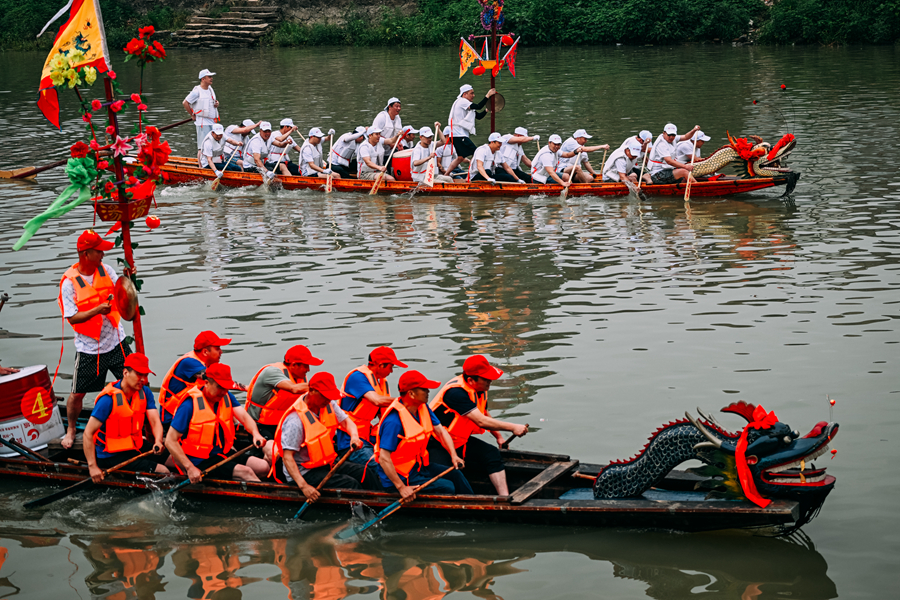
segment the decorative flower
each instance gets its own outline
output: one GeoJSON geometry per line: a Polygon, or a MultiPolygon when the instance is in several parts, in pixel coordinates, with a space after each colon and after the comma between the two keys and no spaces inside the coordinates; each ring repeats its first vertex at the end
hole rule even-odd
{"type": "Polygon", "coordinates": [[[151,25],[145,27],[139,28],[139,37],[142,38],[153,36],[155,32],[155,28],[151,25]]]}
{"type": "Polygon", "coordinates": [[[115,127],[112,125],[108,125],[105,129],[106,133],[111,136],[116,134],[115,127]]]}
{"type": "Polygon", "coordinates": [[[136,93],[132,93],[130,97],[132,101],[136,103],[136,104],[140,104],[141,100],[140,95],[136,93]]]}
{"type": "Polygon", "coordinates": [[[140,56],[143,52],[146,45],[144,41],[136,38],[132,38],[125,47],[124,50],[125,53],[136,56],[140,56]]]}
{"type": "Polygon", "coordinates": [[[99,151],[101,147],[95,139],[92,139],[89,144],[91,149],[95,151],[99,151]]]}
{"type": "Polygon", "coordinates": [[[86,157],[84,158],[70,158],[64,171],[72,184],[80,187],[89,186],[97,176],[92,159],[86,157]]]}
{"type": "Polygon", "coordinates": [[[131,193],[134,200],[139,200],[152,197],[154,193],[156,185],[154,181],[148,179],[146,181],[127,189],[127,192],[131,193]]]}
{"type": "Polygon", "coordinates": [[[781,87],[782,90],[786,90],[786,85],[784,84],[782,84],[781,87]]]}
{"type": "Polygon", "coordinates": [[[148,106],[145,104],[142,103],[138,105],[137,110],[142,112],[147,110],[148,106]]]}
{"type": "Polygon", "coordinates": [[[91,103],[91,107],[93,111],[96,111],[101,109],[102,108],[102,104],[100,100],[96,99],[93,99],[91,103]]]}
{"type": "Polygon", "coordinates": [[[109,166],[109,162],[105,160],[101,161],[97,164],[98,171],[99,170],[103,170],[108,168],[109,166]]]}
{"type": "Polygon", "coordinates": [[[86,123],[91,123],[92,118],[92,114],[89,112],[84,112],[82,116],[82,120],[86,123]]]}
{"type": "Polygon", "coordinates": [[[87,156],[90,151],[90,147],[82,141],[77,141],[70,149],[70,153],[73,158],[83,158],[87,156]]]}
{"type": "Polygon", "coordinates": [[[74,69],[70,69],[65,72],[65,76],[68,80],[68,86],[70,89],[74,87],[82,82],[78,72],[74,69]]]}
{"type": "Polygon", "coordinates": [[[125,101],[121,100],[119,100],[112,103],[111,107],[113,111],[117,113],[121,111],[125,105],[125,101]]]}
{"type": "Polygon", "coordinates": [[[115,72],[111,69],[107,71],[107,75],[110,79],[115,80],[117,76],[115,72]]]}
{"type": "Polygon", "coordinates": [[[93,85],[96,80],[97,76],[97,70],[93,67],[85,67],[82,71],[84,76],[85,82],[89,85],[93,85]]]}
{"type": "Polygon", "coordinates": [[[164,60],[166,57],[166,52],[163,46],[158,41],[154,41],[151,45],[148,46],[148,51],[151,55],[160,60],[164,60]]]}
{"type": "Polygon", "coordinates": [[[109,194],[113,193],[112,192],[115,188],[114,184],[110,181],[106,181],[104,185],[104,189],[105,193],[109,194]]]}
{"type": "Polygon", "coordinates": [[[76,49],[69,52],[67,56],[68,62],[72,65],[77,65],[85,61],[85,54],[80,50],[76,49]]]}
{"type": "Polygon", "coordinates": [[[118,157],[119,156],[126,155],[134,147],[128,144],[128,140],[124,139],[117,135],[115,142],[111,146],[114,151],[114,155],[118,157]]]}
{"type": "Polygon", "coordinates": [[[134,185],[138,183],[138,179],[133,176],[126,178],[126,182],[130,185],[134,185]]]}
{"type": "Polygon", "coordinates": [[[146,134],[141,134],[136,136],[131,139],[135,144],[138,150],[140,151],[142,147],[148,143],[148,139],[146,134]]]}

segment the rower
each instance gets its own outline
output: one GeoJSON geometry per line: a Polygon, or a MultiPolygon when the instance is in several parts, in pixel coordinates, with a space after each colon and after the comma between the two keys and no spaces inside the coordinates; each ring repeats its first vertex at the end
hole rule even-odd
{"type": "Polygon", "coordinates": [[[199,74],[200,85],[195,86],[183,101],[183,106],[195,122],[197,136],[198,162],[200,158],[203,141],[212,129],[213,125],[217,123],[219,119],[218,108],[219,104],[212,86],[213,76],[216,74],[207,69],[202,69],[199,74]]]}
{"type": "Polygon", "coordinates": [[[502,139],[503,143],[500,152],[506,164],[512,169],[513,173],[518,179],[528,183],[532,182],[531,175],[519,169],[522,162],[531,169],[532,164],[531,160],[526,156],[524,149],[524,144],[533,140],[540,141],[540,135],[529,136],[526,128],[518,126],[513,134],[504,135],[502,139]]]}
{"type": "Polygon", "coordinates": [[[676,124],[668,123],[654,144],[648,158],[648,167],[653,184],[674,184],[689,176],[693,169],[693,165],[679,161],[675,159],[676,149],[675,145],[679,141],[685,141],[692,138],[693,134],[701,129],[698,124],[687,133],[678,137],[676,124]]]}
{"type": "MultiPolygon", "coordinates": [[[[434,132],[427,126],[419,129],[420,140],[413,150],[411,157],[411,172],[413,181],[420,182],[424,181],[429,162],[436,159],[437,153],[431,151],[431,145],[434,138],[434,132]]],[[[453,183],[453,178],[440,174],[436,169],[434,176],[434,181],[440,183],[453,183]]],[[[440,123],[435,123],[436,128],[440,128],[440,123]]]]}
{"type": "MultiPolygon", "coordinates": [[[[356,425],[360,438],[365,442],[362,448],[353,452],[348,461],[364,464],[373,457],[372,437],[372,422],[378,414],[380,409],[384,409],[393,401],[386,378],[392,373],[394,366],[406,369],[407,365],[399,360],[391,347],[379,346],[369,353],[367,365],[361,366],[348,373],[343,382],[340,406],[351,418],[356,425]]],[[[338,452],[342,454],[350,449],[349,436],[339,431],[336,438],[338,452]]]]}
{"type": "Polygon", "coordinates": [[[442,132],[441,144],[435,150],[437,156],[440,160],[440,172],[444,175],[461,177],[466,175],[465,171],[453,166],[462,163],[470,163],[470,158],[463,158],[459,160],[459,156],[453,144],[450,135],[451,130],[449,126],[445,126],[442,132]]]}
{"type": "Polygon", "coordinates": [[[502,137],[498,132],[490,133],[487,143],[477,148],[470,163],[469,174],[470,181],[487,181],[493,184],[499,181],[513,183],[525,183],[524,180],[519,179],[502,157],[499,152],[502,145],[502,137]]]}
{"type": "Polygon", "coordinates": [[[552,179],[557,184],[566,187],[570,186],[568,174],[557,174],[557,168],[559,161],[559,151],[563,142],[559,135],[553,134],[548,138],[548,144],[540,149],[532,161],[532,179],[534,183],[546,184],[548,179],[552,179]]]}
{"type": "Polygon", "coordinates": [[[620,148],[613,152],[603,167],[603,175],[602,180],[605,182],[621,182],[626,179],[636,184],[638,175],[634,173],[634,168],[641,154],[641,143],[633,138],[629,138],[624,149],[620,148]]]}
{"type": "Polygon", "coordinates": [[[625,149],[632,139],[641,145],[641,151],[646,152],[653,138],[652,133],[648,130],[642,130],[636,135],[628,138],[620,145],[620,149],[625,149]]]}
{"type": "Polygon", "coordinates": [[[227,164],[229,158],[234,154],[234,157],[228,165],[227,170],[244,170],[243,164],[246,147],[250,139],[255,132],[255,127],[258,127],[261,121],[255,122],[250,119],[245,119],[240,126],[234,125],[230,125],[225,128],[226,141],[223,151],[224,160],[227,164]],[[240,140],[242,144],[237,146],[230,143],[231,137],[240,140]]]}
{"type": "MultiPolygon", "coordinates": [[[[384,142],[381,138],[381,129],[370,127],[367,131],[367,139],[358,146],[357,153],[358,170],[357,174],[358,178],[371,180],[376,179],[379,173],[388,171],[384,165],[386,149],[384,142]]],[[[388,181],[395,181],[394,177],[386,173],[383,180],[388,181]]]]}
{"type": "MultiPolygon", "coordinates": [[[[503,371],[491,365],[483,355],[473,355],[466,359],[463,365],[463,373],[447,382],[429,405],[446,429],[454,446],[464,458],[467,465],[463,471],[468,479],[483,479],[486,475],[499,495],[504,496],[509,494],[505,472],[499,449],[472,435],[490,431],[500,447],[505,441],[500,431],[509,431],[518,436],[524,436],[528,431],[528,426],[499,420],[489,416],[487,409],[487,393],[492,383],[502,375],[503,371]]],[[[449,457],[437,440],[431,440],[427,446],[432,461],[446,463],[449,457]]]]}
{"type": "MultiPolygon", "coordinates": [[[[192,484],[201,481],[201,472],[234,454],[235,420],[239,421],[251,436],[255,446],[262,448],[268,445],[271,453],[271,441],[267,443],[257,430],[256,424],[236,399],[228,391],[238,389],[232,379],[230,366],[221,363],[215,363],[207,368],[204,375],[205,383],[201,389],[195,386],[187,389],[184,400],[178,408],[165,439],[165,444],[176,464],[182,472],[186,473],[192,484]]],[[[258,481],[268,473],[271,464],[264,459],[245,453],[208,474],[213,478],[231,477],[241,481],[258,481]]]]}
{"type": "Polygon", "coordinates": [[[378,113],[372,123],[372,128],[381,130],[383,141],[388,147],[393,147],[397,140],[397,135],[401,133],[403,129],[400,113],[402,108],[402,104],[398,98],[392,97],[388,101],[384,109],[378,113]]]}
{"type": "Polygon", "coordinates": [[[360,126],[353,131],[346,133],[340,137],[333,145],[331,151],[332,168],[334,172],[339,174],[345,178],[355,176],[357,169],[356,150],[358,145],[364,141],[366,137],[366,127],[360,126]]]}
{"type": "Polygon", "coordinates": [[[77,240],[78,261],[65,272],[60,281],[58,303],[63,316],[73,328],[76,353],[74,374],[71,391],[66,401],[67,421],[67,431],[61,443],[65,449],[70,449],[75,441],[77,420],[82,409],[84,394],[92,392],[99,392],[104,389],[107,372],[111,372],[116,380],[121,379],[125,359],[131,352],[115,299],[114,290],[118,276],[112,266],[103,262],[105,252],[115,247],[113,242],[104,240],[94,230],[84,230],[77,240]]]}
{"type": "Polygon", "coordinates": [[[705,142],[710,141],[711,138],[702,131],[697,131],[689,140],[676,143],[675,160],[687,164],[691,163],[693,154],[695,163],[701,159],[702,154],[701,149],[705,142]],[[693,145],[696,144],[696,149],[693,145]]]}
{"type": "MultiPolygon", "coordinates": [[[[106,385],[97,398],[83,435],[83,449],[93,483],[100,483],[104,478],[104,471],[120,464],[152,448],[155,454],[160,455],[164,447],[163,431],[153,394],[148,385],[148,377],[151,372],[147,357],[140,353],[132,353],[125,359],[122,378],[118,381],[106,385]],[[149,423],[154,439],[145,443],[142,433],[145,420],[149,423]]],[[[156,460],[144,457],[130,464],[130,470],[137,472],[155,472],[167,475],[170,471],[156,460]]]]}
{"type": "Polygon", "coordinates": [[[584,183],[591,183],[597,175],[589,160],[588,153],[600,150],[608,150],[610,145],[585,146],[586,141],[592,137],[583,129],[579,129],[562,144],[559,154],[561,160],[558,169],[570,174],[569,180],[584,183]],[[581,165],[575,165],[576,158],[581,152],[581,165]],[[585,167],[588,172],[584,173],[585,167]]]}
{"type": "MultiPolygon", "coordinates": [[[[378,428],[376,447],[378,474],[385,491],[398,492],[404,501],[415,500],[415,494],[412,486],[420,485],[440,474],[452,465],[461,470],[466,464],[456,453],[451,437],[428,405],[429,390],[440,387],[440,382],[429,380],[419,371],[414,370],[403,373],[397,385],[401,395],[390,403],[383,416],[378,428]],[[429,460],[428,441],[433,436],[439,440],[450,459],[449,465],[429,460]]],[[[474,494],[466,478],[458,469],[429,485],[428,494],[474,494]]]]}
{"type": "Polygon", "coordinates": [[[467,83],[460,87],[460,92],[453,104],[450,111],[449,120],[451,131],[452,142],[458,156],[447,170],[451,171],[458,166],[462,159],[473,156],[476,150],[475,144],[471,141],[470,136],[476,133],[475,121],[484,118],[487,114],[487,110],[482,110],[490,97],[496,94],[496,89],[491,88],[477,105],[473,101],[475,95],[473,87],[467,83]]]}
{"type": "MultiPolygon", "coordinates": [[[[300,151],[301,172],[304,177],[316,177],[327,178],[328,175],[333,173],[331,169],[324,166],[323,162],[322,141],[325,139],[330,139],[334,133],[334,129],[330,130],[327,136],[319,128],[315,127],[309,130],[308,138],[304,143],[300,151]]],[[[333,178],[340,179],[340,174],[334,173],[333,178]]]]}
{"type": "MultiPolygon", "coordinates": [[[[310,378],[308,391],[295,400],[279,421],[275,435],[273,453],[275,457],[269,476],[279,481],[277,463],[281,461],[281,470],[287,481],[296,483],[304,497],[311,503],[319,499],[320,494],[316,487],[329,473],[337,455],[332,439],[339,428],[350,437],[350,448],[356,450],[362,447],[355,424],[340,407],[337,401],[341,396],[333,376],[327,372],[318,372],[310,378]]],[[[379,480],[372,470],[367,471],[366,466],[347,461],[337,469],[328,482],[328,488],[360,489],[365,479],[368,488],[381,491],[379,480]]]]}
{"type": "Polygon", "coordinates": [[[291,175],[298,176],[301,172],[301,168],[290,160],[289,150],[293,149],[299,152],[301,149],[289,135],[299,129],[290,118],[281,119],[279,133],[272,138],[269,143],[269,152],[266,159],[266,167],[271,170],[275,169],[277,163],[281,175],[291,175]]]}
{"type": "MultiPolygon", "coordinates": [[[[200,165],[201,168],[208,168],[212,170],[216,177],[221,177],[223,173],[224,163],[221,156],[226,142],[225,135],[225,129],[219,122],[213,125],[212,131],[206,137],[203,142],[201,150],[200,165]]],[[[242,146],[243,142],[238,139],[228,137],[227,142],[234,146],[242,146]]],[[[236,165],[232,164],[228,166],[228,170],[240,170],[236,165]]]]}
{"type": "Polygon", "coordinates": [[[265,438],[276,440],[275,430],[283,415],[295,400],[308,391],[307,376],[311,366],[323,365],[323,360],[313,356],[305,345],[296,345],[287,350],[282,362],[265,365],[255,374],[248,387],[246,404],[248,413],[257,423],[258,429],[265,438]]]}
{"type": "Polygon", "coordinates": [[[162,421],[165,426],[169,425],[176,410],[184,397],[183,391],[198,384],[202,385],[202,381],[199,377],[205,369],[214,364],[219,363],[222,355],[222,347],[231,343],[232,339],[228,338],[219,338],[213,331],[203,331],[194,338],[193,350],[179,357],[166,373],[160,387],[160,404],[162,408],[162,421]]]}
{"type": "Polygon", "coordinates": [[[251,138],[245,148],[244,161],[243,166],[245,170],[251,169],[255,169],[267,179],[274,179],[275,173],[266,168],[265,160],[269,153],[272,130],[271,123],[262,120],[259,124],[260,132],[251,138]]]}
{"type": "Polygon", "coordinates": [[[398,148],[402,150],[407,149],[413,149],[417,144],[415,140],[415,137],[420,131],[410,126],[408,126],[403,129],[402,138],[398,148]]]}

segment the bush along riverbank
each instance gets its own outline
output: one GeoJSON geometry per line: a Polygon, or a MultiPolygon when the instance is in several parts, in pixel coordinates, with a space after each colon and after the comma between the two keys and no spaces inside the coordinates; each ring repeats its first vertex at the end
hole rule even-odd
{"type": "MultiPolygon", "coordinates": [[[[506,30],[520,34],[525,45],[670,44],[701,42],[726,43],[737,40],[766,44],[890,44],[900,42],[900,0],[650,0],[505,0],[506,30]]],[[[280,46],[329,45],[377,46],[437,46],[455,44],[458,38],[480,33],[479,18],[481,6],[476,0],[418,0],[412,13],[383,6],[374,12],[350,3],[338,19],[300,22],[284,20],[261,43],[280,46]]],[[[179,9],[127,0],[100,0],[110,48],[121,48],[137,26],[153,25],[159,30],[178,30],[194,11],[217,10],[199,2],[192,12],[190,1],[178,3],[179,9]]],[[[54,24],[39,40],[34,37],[58,9],[57,3],[40,0],[0,0],[0,48],[7,50],[49,49],[58,24],[54,24]]]]}

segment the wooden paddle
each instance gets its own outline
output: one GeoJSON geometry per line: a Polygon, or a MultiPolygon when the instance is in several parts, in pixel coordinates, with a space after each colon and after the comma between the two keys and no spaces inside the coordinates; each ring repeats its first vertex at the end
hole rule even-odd
{"type": "MultiPolygon", "coordinates": [[[[689,203],[690,197],[690,192],[691,186],[693,179],[692,171],[688,171],[688,181],[686,186],[685,193],[684,201],[689,203]]],[[[696,154],[697,134],[695,133],[695,137],[694,141],[693,146],[690,165],[693,166],[696,154]]]]}
{"type": "MultiPolygon", "coordinates": [[[[344,455],[332,468],[319,484],[316,488],[317,491],[321,491],[325,485],[337,470],[350,456],[353,452],[352,448],[344,454],[344,455]]],[[[307,499],[294,516],[293,519],[297,519],[308,509],[311,504],[309,500],[307,499]]]]}
{"type": "MultiPolygon", "coordinates": [[[[359,528],[349,527],[335,534],[335,538],[340,539],[346,539],[365,531],[392,514],[401,508],[404,503],[402,499],[395,502],[384,509],[374,518],[363,525],[359,528]]],[[[413,493],[418,493],[438,480],[457,468],[453,466],[447,469],[443,472],[415,488],[413,493]]]]}
{"type": "MultiPolygon", "coordinates": [[[[580,162],[581,152],[576,155],[576,160],[573,166],[569,179],[570,185],[574,183],[575,177],[575,172],[580,162]]],[[[567,195],[569,187],[564,187],[560,194],[560,200],[565,202],[567,195]]]]}
{"type": "MultiPolygon", "coordinates": [[[[46,505],[75,493],[83,489],[89,488],[93,483],[93,479],[89,477],[81,481],[55,493],[23,504],[24,508],[33,508],[46,505]]],[[[104,477],[113,472],[122,469],[140,459],[152,454],[152,449],[148,451],[131,458],[115,466],[105,470],[102,473],[104,477]]]]}
{"type": "MultiPolygon", "coordinates": [[[[377,192],[386,173],[386,170],[380,172],[376,178],[374,184],[370,190],[369,195],[375,195],[377,192]]],[[[387,160],[385,161],[385,165],[390,161],[395,150],[397,146],[403,137],[403,131],[398,132],[398,137],[389,155],[387,160]]]]}
{"type": "Polygon", "coordinates": [[[12,438],[9,440],[0,437],[0,444],[16,452],[26,458],[32,458],[37,460],[40,462],[52,462],[51,460],[36,453],[26,446],[20,444],[12,438]]]}
{"type": "MultiPolygon", "coordinates": [[[[201,479],[214,470],[224,465],[245,453],[255,447],[252,444],[236,452],[230,456],[201,472],[201,479]]],[[[163,494],[170,494],[181,488],[191,484],[189,477],[183,481],[169,489],[164,491],[163,494]]]]}
{"type": "MultiPolygon", "coordinates": [[[[326,179],[325,192],[330,194],[333,190],[333,172],[330,171],[326,179]]],[[[333,136],[335,134],[329,134],[329,157],[328,166],[329,172],[332,168],[332,158],[333,136]]],[[[297,518],[300,514],[299,511],[298,514],[293,518],[297,518]]],[[[303,510],[301,507],[301,511],[303,510]]]]}
{"type": "MultiPolygon", "coordinates": [[[[269,190],[270,181],[274,180],[274,177],[270,179],[264,173],[263,178],[262,188],[267,191],[269,190]]],[[[272,171],[274,175],[282,160],[287,153],[288,148],[285,148],[285,152],[281,154],[272,171]]]]}
{"type": "MultiPolygon", "coordinates": [[[[510,443],[517,437],[520,437],[515,434],[513,434],[503,442],[500,446],[501,449],[508,449],[510,443]]],[[[524,426],[527,428],[531,425],[527,424],[524,426]]]]}
{"type": "MultiPolygon", "coordinates": [[[[422,183],[425,186],[431,188],[434,184],[435,171],[436,165],[435,167],[436,158],[432,156],[429,160],[422,183]]],[[[429,149],[429,156],[434,153],[436,139],[437,133],[435,135],[429,149]]]]}
{"type": "Polygon", "coordinates": [[[219,185],[221,178],[224,174],[227,168],[230,164],[232,159],[238,151],[239,147],[235,147],[234,151],[232,152],[222,170],[222,175],[218,176],[211,184],[211,190],[216,191],[219,185]]]}
{"type": "Polygon", "coordinates": [[[642,165],[640,175],[637,186],[640,192],[642,186],[643,180],[643,176],[646,164],[648,161],[651,148],[649,145],[647,149],[644,153],[644,160],[642,161],[642,165]]]}

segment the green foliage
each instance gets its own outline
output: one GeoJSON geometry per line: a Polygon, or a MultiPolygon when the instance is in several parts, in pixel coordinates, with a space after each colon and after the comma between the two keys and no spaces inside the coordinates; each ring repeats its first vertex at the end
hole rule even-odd
{"type": "Polygon", "coordinates": [[[888,44],[900,40],[900,0],[780,0],[771,10],[770,18],[760,29],[760,40],[765,43],[806,43],[830,45],[835,44],[888,44]]]}

